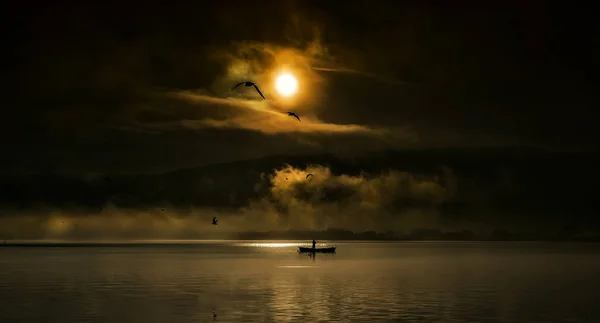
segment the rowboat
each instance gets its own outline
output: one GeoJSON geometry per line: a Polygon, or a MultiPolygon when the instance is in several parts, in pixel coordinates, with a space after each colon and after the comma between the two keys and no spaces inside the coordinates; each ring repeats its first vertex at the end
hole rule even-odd
{"type": "Polygon", "coordinates": [[[298,253],[335,253],[336,251],[336,247],[322,248],[314,248],[316,249],[305,247],[298,247],[299,249],[298,253]]]}

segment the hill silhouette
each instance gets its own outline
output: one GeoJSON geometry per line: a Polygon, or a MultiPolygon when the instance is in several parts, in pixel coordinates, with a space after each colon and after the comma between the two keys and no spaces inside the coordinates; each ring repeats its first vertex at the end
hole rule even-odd
{"type": "Polygon", "coordinates": [[[277,155],[258,159],[232,162],[178,170],[162,174],[142,175],[105,175],[85,178],[52,174],[39,174],[20,176],[6,176],[0,179],[0,203],[18,205],[25,207],[36,203],[53,206],[76,205],[98,207],[109,201],[119,206],[132,207],[154,206],[164,204],[182,207],[196,206],[235,207],[243,204],[249,199],[259,194],[254,188],[255,184],[261,181],[261,174],[267,174],[287,164],[296,168],[304,168],[310,165],[326,165],[334,175],[376,175],[391,169],[417,174],[438,175],[443,167],[447,167],[461,177],[476,180],[482,183],[509,179],[499,179],[504,175],[514,178],[525,189],[536,188],[528,192],[528,200],[555,197],[564,199],[580,197],[582,201],[592,197],[590,187],[582,186],[577,180],[584,176],[595,182],[599,177],[595,166],[599,159],[596,154],[578,153],[556,153],[530,149],[507,148],[490,149],[437,149],[372,152],[348,156],[340,156],[329,154],[298,156],[277,155]],[[566,185],[577,185],[577,193],[566,185]]]}

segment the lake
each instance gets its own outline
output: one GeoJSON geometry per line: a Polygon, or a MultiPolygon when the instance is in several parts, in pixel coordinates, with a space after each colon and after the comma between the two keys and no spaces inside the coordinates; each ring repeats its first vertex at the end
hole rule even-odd
{"type": "Polygon", "coordinates": [[[571,243],[453,242],[319,242],[319,246],[337,245],[338,251],[336,255],[318,254],[314,258],[296,253],[298,242],[282,241],[212,241],[188,243],[89,245],[54,246],[50,244],[24,247],[5,245],[0,248],[0,322],[111,322],[213,322],[213,309],[217,315],[215,322],[600,322],[600,245],[571,243]]]}

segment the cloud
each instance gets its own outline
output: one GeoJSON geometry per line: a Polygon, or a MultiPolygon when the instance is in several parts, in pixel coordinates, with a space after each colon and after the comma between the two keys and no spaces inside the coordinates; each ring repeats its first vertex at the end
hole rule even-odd
{"type": "Polygon", "coordinates": [[[255,190],[259,195],[244,206],[234,209],[197,208],[182,210],[166,206],[146,209],[127,209],[108,204],[100,211],[94,212],[79,210],[40,209],[24,212],[11,212],[11,216],[0,217],[0,237],[33,237],[46,239],[95,238],[161,238],[204,237],[208,234],[247,231],[288,230],[342,228],[361,232],[367,230],[386,231],[392,229],[408,230],[421,227],[438,227],[440,223],[437,207],[452,197],[455,192],[455,178],[451,171],[446,172],[443,179],[438,176],[422,176],[404,172],[392,171],[376,176],[362,175],[358,176],[336,175],[326,166],[315,165],[302,169],[287,166],[262,175],[262,181],[255,183],[255,190]],[[214,216],[220,219],[219,226],[210,226],[210,219],[214,216]],[[307,173],[313,173],[312,177],[306,179],[307,173]]]}
{"type": "Polygon", "coordinates": [[[367,77],[381,82],[399,86],[414,86],[419,84],[411,82],[395,79],[372,73],[364,72],[348,68],[324,67],[313,67],[314,70],[324,72],[345,73],[343,74],[357,75],[367,77]]]}
{"type": "MultiPolygon", "coordinates": [[[[316,165],[301,170],[289,166],[275,171],[270,177],[270,188],[268,196],[252,203],[244,211],[262,210],[266,214],[276,214],[279,227],[308,229],[345,228],[358,231],[366,229],[384,230],[388,228],[430,226],[435,226],[439,224],[437,217],[436,207],[453,196],[454,190],[453,185],[443,186],[439,178],[432,176],[421,176],[399,171],[392,171],[376,176],[363,175],[359,176],[335,175],[325,166],[316,165]],[[305,179],[308,173],[314,174],[309,179],[305,179]]],[[[454,182],[452,174],[448,173],[446,182],[454,182]]]]}
{"type": "Polygon", "coordinates": [[[272,107],[270,103],[263,101],[256,101],[233,98],[221,98],[195,94],[188,91],[175,93],[174,96],[187,101],[196,103],[200,105],[205,104],[214,105],[215,109],[230,109],[230,111],[224,112],[227,116],[221,120],[214,118],[208,117],[195,120],[181,120],[181,126],[194,129],[210,127],[219,128],[238,128],[259,131],[268,134],[287,133],[291,132],[310,133],[360,133],[376,135],[381,135],[385,134],[385,130],[381,129],[374,129],[360,125],[350,124],[343,124],[325,123],[313,116],[301,116],[301,122],[287,115],[286,111],[277,110],[272,107]]]}
{"type": "Polygon", "coordinates": [[[326,109],[321,98],[325,95],[322,84],[326,80],[312,67],[332,60],[326,48],[317,38],[306,44],[304,48],[294,48],[265,43],[244,41],[213,49],[209,55],[209,59],[223,66],[223,74],[214,75],[212,85],[206,88],[188,89],[180,90],[172,88],[158,91],[146,107],[138,110],[138,114],[146,115],[135,119],[135,128],[145,127],[152,131],[181,128],[192,129],[218,128],[223,129],[245,129],[270,134],[294,133],[347,134],[359,134],[380,137],[389,135],[390,130],[357,124],[341,124],[334,121],[323,121],[318,115],[320,110],[326,109]],[[281,72],[291,72],[300,82],[299,92],[292,98],[279,97],[274,90],[274,80],[281,72]],[[250,80],[255,81],[268,100],[261,100],[253,89],[241,87],[231,92],[233,84],[250,80]],[[287,111],[293,111],[300,115],[301,122],[287,115],[287,111]],[[147,114],[156,114],[156,117],[147,118],[147,114]]]}

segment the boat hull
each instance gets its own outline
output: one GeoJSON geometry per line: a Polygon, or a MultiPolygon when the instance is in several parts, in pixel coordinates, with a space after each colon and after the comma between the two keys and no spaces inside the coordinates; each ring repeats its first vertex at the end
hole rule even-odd
{"type": "Polygon", "coordinates": [[[305,247],[297,247],[299,248],[298,252],[303,253],[335,253],[336,251],[336,247],[324,248],[314,248],[316,249],[305,247]]]}

